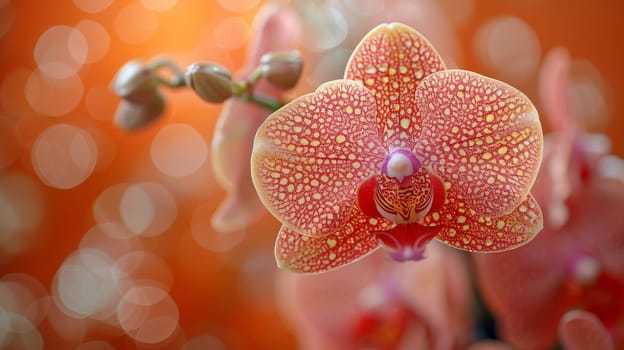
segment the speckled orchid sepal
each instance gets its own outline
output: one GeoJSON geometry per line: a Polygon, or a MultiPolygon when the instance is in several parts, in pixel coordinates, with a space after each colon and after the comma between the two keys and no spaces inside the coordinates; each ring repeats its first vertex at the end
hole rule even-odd
{"type": "Polygon", "coordinates": [[[256,134],[251,160],[253,181],[260,198],[271,213],[288,228],[305,235],[318,236],[331,233],[348,223],[357,195],[356,190],[360,183],[375,173],[385,152],[380,142],[375,125],[375,102],[370,92],[360,83],[348,80],[337,80],[320,85],[315,92],[298,98],[271,115],[260,127],[256,134]]]}
{"type": "Polygon", "coordinates": [[[375,121],[382,144],[388,149],[398,147],[413,148],[417,140],[412,137],[421,133],[422,116],[419,112],[415,97],[416,88],[425,77],[432,73],[447,69],[441,57],[431,43],[420,33],[408,26],[401,23],[388,23],[379,25],[370,31],[356,47],[347,65],[345,73],[345,79],[361,81],[375,97],[377,114],[375,121]]]}
{"type": "Polygon", "coordinates": [[[424,156],[423,164],[430,167],[433,172],[452,185],[448,190],[464,200],[466,205],[485,215],[498,215],[509,212],[519,205],[526,197],[535,180],[541,163],[543,148],[543,138],[541,126],[536,108],[522,92],[502,82],[473,72],[455,69],[434,73],[426,77],[417,88],[416,99],[423,118],[421,134],[417,136],[420,141],[414,151],[424,156]]]}

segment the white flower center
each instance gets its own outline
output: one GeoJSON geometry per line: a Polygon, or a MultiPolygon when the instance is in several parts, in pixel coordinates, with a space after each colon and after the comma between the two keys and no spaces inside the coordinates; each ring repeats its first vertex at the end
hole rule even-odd
{"type": "Polygon", "coordinates": [[[387,166],[386,173],[388,177],[396,178],[399,182],[403,181],[404,177],[412,175],[415,171],[412,160],[408,156],[401,152],[393,152],[388,161],[387,166]]]}

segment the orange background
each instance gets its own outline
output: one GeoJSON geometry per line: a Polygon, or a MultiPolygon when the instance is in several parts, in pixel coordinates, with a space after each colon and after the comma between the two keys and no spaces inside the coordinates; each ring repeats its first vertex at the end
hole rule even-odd
{"type": "MultiPolygon", "coordinates": [[[[209,144],[220,106],[205,104],[188,91],[167,91],[168,106],[164,117],[148,128],[137,133],[129,134],[114,128],[110,120],[96,119],[91,116],[83,99],[74,111],[58,118],[38,115],[28,108],[23,85],[18,85],[3,94],[22,110],[22,115],[13,115],[4,108],[1,114],[12,125],[19,141],[19,159],[0,170],[0,174],[12,172],[34,174],[30,152],[36,137],[47,127],[60,121],[102,131],[110,148],[103,153],[110,157],[108,166],[98,169],[82,184],[70,190],[54,189],[41,184],[45,214],[33,240],[21,254],[0,256],[0,274],[15,272],[30,274],[49,288],[57,269],[68,255],[76,249],[81,238],[94,224],[92,205],[101,193],[113,184],[131,181],[160,181],[169,187],[176,179],[166,179],[149,163],[150,145],[159,130],[170,123],[188,123],[200,132],[209,144]],[[145,172],[138,174],[128,172],[138,164],[147,164],[145,172]]],[[[207,191],[177,196],[177,216],[174,224],[164,235],[144,240],[145,247],[165,259],[174,274],[170,293],[180,310],[180,324],[186,339],[203,334],[213,334],[229,348],[293,348],[294,338],[281,320],[273,300],[262,295],[256,298],[246,297],[244,288],[258,284],[258,289],[265,289],[273,283],[270,279],[257,278],[241,285],[241,279],[250,274],[243,271],[250,258],[270,256],[278,223],[268,216],[250,230],[241,244],[228,252],[218,253],[205,250],[194,241],[189,229],[193,210],[206,202],[212,211],[225,194],[213,181],[209,169],[203,167],[198,176],[205,176],[207,191]]],[[[182,0],[170,11],[155,14],[159,25],[145,43],[129,45],[120,40],[113,27],[116,15],[128,2],[117,1],[100,13],[90,14],[83,12],[70,1],[13,1],[0,10],[2,22],[12,20],[9,31],[0,38],[0,80],[17,69],[34,70],[33,50],[40,35],[49,27],[60,24],[73,25],[85,18],[97,21],[107,28],[111,39],[109,50],[102,60],[84,66],[79,73],[86,91],[93,86],[107,87],[119,67],[132,58],[147,59],[166,52],[184,67],[196,60],[215,60],[233,70],[241,68],[246,47],[229,50],[217,48],[211,43],[215,26],[225,16],[238,16],[250,22],[259,5],[244,13],[233,13],[224,9],[216,2],[196,0],[182,0]]],[[[624,126],[624,67],[622,60],[624,49],[624,27],[621,22],[622,9],[619,1],[519,1],[475,1],[474,13],[465,24],[457,28],[463,54],[462,68],[492,75],[476,58],[472,48],[474,34],[485,21],[499,15],[512,14],[526,21],[538,33],[542,55],[554,46],[566,46],[573,58],[585,58],[592,62],[602,74],[609,89],[609,121],[601,131],[609,135],[613,143],[613,153],[624,157],[624,141],[621,137],[624,126]]],[[[103,339],[117,346],[132,345],[132,340],[117,334],[89,332],[84,340],[103,339]]],[[[48,349],[64,343],[45,321],[39,327],[48,349]]],[[[98,103],[99,115],[113,115],[118,99],[110,93],[98,103]]],[[[539,106],[535,78],[519,87],[539,106]]]]}

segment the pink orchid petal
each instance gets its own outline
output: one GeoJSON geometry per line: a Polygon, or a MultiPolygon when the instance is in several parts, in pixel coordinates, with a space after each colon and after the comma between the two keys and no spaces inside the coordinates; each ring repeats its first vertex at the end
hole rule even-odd
{"type": "Polygon", "coordinates": [[[553,130],[564,131],[567,133],[572,132],[577,129],[577,122],[575,112],[571,102],[568,90],[571,59],[566,49],[559,47],[550,50],[544,59],[539,75],[539,92],[541,101],[546,113],[545,114],[548,121],[553,130]]]}
{"type": "Polygon", "coordinates": [[[386,230],[392,228],[393,224],[383,219],[368,218],[355,205],[348,220],[342,227],[323,236],[305,236],[291,230],[283,225],[279,233],[275,247],[276,259],[280,268],[301,273],[317,273],[331,270],[340,267],[358,260],[374,251],[379,247],[379,243],[371,231],[386,230]]]}
{"type": "Polygon", "coordinates": [[[250,44],[247,54],[246,61],[249,67],[254,67],[259,63],[262,56],[267,53],[273,51],[288,51],[294,49],[299,31],[299,26],[297,16],[292,10],[287,7],[274,2],[270,2],[263,6],[256,15],[252,24],[252,31],[254,39],[250,44]]]}
{"type": "Polygon", "coordinates": [[[607,330],[600,320],[596,316],[589,312],[578,310],[573,310],[567,312],[561,319],[559,326],[559,336],[562,344],[566,350],[604,349],[605,350],[614,349],[614,344],[607,330]]]}
{"type": "Polygon", "coordinates": [[[245,230],[249,225],[262,217],[266,212],[264,207],[253,190],[246,191],[237,191],[229,194],[221,203],[211,218],[212,227],[218,231],[223,232],[235,232],[245,230]]]}
{"type": "Polygon", "coordinates": [[[542,157],[542,131],[537,112],[530,100],[521,92],[506,84],[469,71],[457,70],[448,70],[431,74],[424,78],[417,90],[418,107],[423,116],[422,143],[414,149],[415,154],[421,153],[425,159],[424,164],[450,184],[449,193],[454,193],[469,207],[484,215],[493,216],[510,212],[524,200],[534,182],[542,157]]]}
{"type": "Polygon", "coordinates": [[[359,184],[378,170],[385,152],[380,144],[374,122],[375,114],[375,102],[369,91],[359,83],[347,80],[338,80],[323,84],[315,92],[298,98],[271,115],[260,127],[256,135],[252,157],[252,168],[253,180],[260,198],[272,214],[291,230],[308,235],[322,235],[340,229],[349,220],[359,184]]]}
{"type": "Polygon", "coordinates": [[[474,256],[480,291],[500,323],[501,335],[517,348],[544,348],[554,344],[559,319],[569,309],[580,305],[597,315],[609,328],[617,339],[624,339],[621,320],[616,315],[621,314],[624,307],[621,296],[624,284],[624,261],[621,256],[624,251],[624,237],[623,233],[624,219],[620,211],[624,204],[624,182],[617,180],[596,179],[573,193],[567,202],[570,209],[570,219],[560,230],[546,227],[531,244],[503,254],[483,254],[474,256]],[[596,276],[588,276],[588,271],[576,270],[575,266],[580,260],[591,261],[597,264],[596,276]]]}
{"type": "Polygon", "coordinates": [[[463,205],[462,201],[451,194],[447,194],[447,204],[442,208],[427,215],[424,221],[426,225],[438,225],[442,227],[436,238],[453,247],[469,251],[482,252],[504,251],[519,247],[531,241],[543,227],[543,218],[539,205],[530,193],[511,213],[490,217],[479,214],[463,205]]]}
{"type": "Polygon", "coordinates": [[[513,350],[513,348],[509,345],[499,341],[489,340],[482,340],[470,345],[467,349],[468,350],[513,350]]]}
{"type": "Polygon", "coordinates": [[[301,349],[349,349],[353,347],[352,340],[350,336],[349,327],[361,312],[362,300],[368,299],[362,297],[367,287],[377,287],[390,269],[388,260],[384,252],[377,250],[358,263],[349,265],[323,274],[295,274],[288,271],[279,271],[276,280],[276,287],[278,306],[284,317],[286,322],[295,334],[301,349]]]}
{"type": "MultiPolygon", "coordinates": [[[[606,179],[597,179],[582,189],[577,191],[569,200],[570,214],[571,218],[568,226],[564,227],[565,233],[579,250],[588,251],[598,258],[604,271],[613,276],[624,283],[624,260],[622,256],[624,249],[624,217],[621,212],[624,207],[624,180],[606,179]]],[[[621,306],[624,312],[624,301],[621,306]]]]}
{"type": "Polygon", "coordinates": [[[471,311],[470,285],[465,264],[459,252],[434,242],[428,251],[428,258],[418,263],[396,264],[389,260],[384,252],[378,250],[357,263],[325,273],[316,275],[305,275],[282,272],[277,275],[277,287],[279,306],[303,349],[360,349],[364,348],[429,349],[440,349],[463,348],[471,334],[470,322],[465,322],[471,311]],[[362,343],[362,336],[374,334],[375,328],[398,331],[398,344],[389,345],[382,342],[362,343]],[[395,323],[398,319],[389,317],[397,306],[410,313],[407,324],[395,323]],[[456,302],[449,302],[449,293],[463,296],[456,302]],[[354,328],[361,332],[354,335],[354,328]],[[375,324],[379,320],[386,321],[375,324]]]}
{"type": "Polygon", "coordinates": [[[361,81],[372,92],[377,103],[377,118],[376,122],[383,144],[388,148],[393,148],[397,146],[412,148],[416,142],[421,129],[421,117],[415,98],[416,88],[422,79],[431,73],[445,69],[445,66],[440,56],[426,38],[412,28],[399,23],[392,23],[379,25],[366,35],[356,48],[347,66],[344,78],[361,81]]]}
{"type": "Polygon", "coordinates": [[[238,99],[230,99],[224,103],[222,112],[216,124],[211,147],[211,158],[214,176],[220,186],[229,192],[237,191],[242,186],[254,190],[251,182],[249,158],[253,147],[253,138],[258,128],[270,113],[261,107],[238,99]]]}
{"type": "MultiPolygon", "coordinates": [[[[239,99],[232,98],[226,101],[215,128],[211,148],[211,161],[214,175],[218,184],[228,192],[228,197],[222,202],[212,218],[213,227],[222,232],[240,231],[263,215],[265,211],[257,196],[251,180],[249,159],[252,151],[253,139],[257,129],[271,112],[261,107],[239,99]]],[[[296,23],[294,16],[287,8],[274,4],[269,4],[261,8],[253,22],[254,34],[248,53],[245,67],[240,75],[244,79],[258,64],[262,55],[270,51],[289,50],[295,46],[294,30],[296,23]]],[[[255,91],[280,98],[285,93],[263,81],[255,87],[255,91]]]]}

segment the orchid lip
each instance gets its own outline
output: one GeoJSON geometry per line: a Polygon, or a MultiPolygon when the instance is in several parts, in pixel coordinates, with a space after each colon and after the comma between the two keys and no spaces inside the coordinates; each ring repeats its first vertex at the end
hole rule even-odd
{"type": "Polygon", "coordinates": [[[421,162],[416,157],[413,152],[407,149],[399,148],[387,154],[382,164],[381,169],[386,176],[397,179],[400,183],[405,178],[410,176],[421,167],[421,162]]]}

